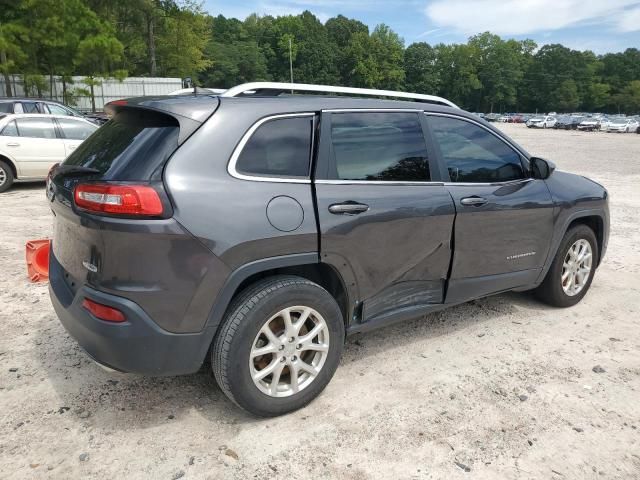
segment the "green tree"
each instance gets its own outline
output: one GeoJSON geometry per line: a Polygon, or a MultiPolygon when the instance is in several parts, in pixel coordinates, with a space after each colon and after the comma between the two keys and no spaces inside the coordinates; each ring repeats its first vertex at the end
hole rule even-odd
{"type": "Polygon", "coordinates": [[[551,99],[551,105],[555,105],[557,109],[563,112],[568,112],[575,111],[580,104],[580,98],[577,85],[575,81],[571,79],[566,79],[552,92],[551,99]]]}
{"type": "Polygon", "coordinates": [[[435,49],[425,42],[412,43],[404,52],[404,67],[406,79],[406,89],[412,92],[430,94],[438,91],[439,83],[439,78],[436,66],[437,60],[437,55],[435,49]]]}

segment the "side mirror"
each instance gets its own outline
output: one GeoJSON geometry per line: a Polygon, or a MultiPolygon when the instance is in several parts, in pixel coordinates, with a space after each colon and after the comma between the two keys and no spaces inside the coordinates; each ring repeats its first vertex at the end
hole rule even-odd
{"type": "Polygon", "coordinates": [[[549,178],[557,166],[553,162],[537,157],[532,157],[530,160],[531,174],[532,178],[539,179],[545,179],[549,178]]]}

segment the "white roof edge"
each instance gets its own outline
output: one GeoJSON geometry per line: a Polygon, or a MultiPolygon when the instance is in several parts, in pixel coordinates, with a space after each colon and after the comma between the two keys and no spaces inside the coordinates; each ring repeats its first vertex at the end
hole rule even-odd
{"type": "Polygon", "coordinates": [[[226,97],[236,97],[248,91],[252,91],[265,89],[269,90],[298,91],[334,93],[340,93],[369,96],[381,96],[412,99],[440,103],[455,108],[459,108],[456,104],[444,98],[438,96],[397,91],[334,86],[277,82],[252,82],[235,86],[225,91],[219,96],[226,97]]]}

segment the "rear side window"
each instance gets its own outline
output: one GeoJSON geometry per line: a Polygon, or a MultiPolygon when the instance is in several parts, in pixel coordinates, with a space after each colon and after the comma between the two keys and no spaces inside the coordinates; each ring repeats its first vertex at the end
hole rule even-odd
{"type": "Polygon", "coordinates": [[[15,121],[11,121],[4,127],[1,133],[2,136],[18,136],[18,133],[15,121]]]}
{"type": "Polygon", "coordinates": [[[521,179],[525,177],[519,154],[503,141],[479,126],[463,120],[447,117],[429,116],[429,123],[446,165],[452,182],[485,183],[503,182],[521,179]]]}
{"type": "Polygon", "coordinates": [[[51,139],[55,139],[57,138],[54,124],[52,118],[21,118],[17,120],[18,130],[21,137],[51,139]]]}
{"type": "Polygon", "coordinates": [[[0,102],[0,113],[13,113],[13,102],[0,102]]]}
{"type": "Polygon", "coordinates": [[[161,178],[162,169],[169,156],[178,148],[179,125],[175,119],[167,115],[146,110],[126,109],[116,114],[112,119],[99,129],[85,141],[65,160],[64,164],[85,166],[97,169],[105,180],[156,180],[161,178]]]}
{"type": "Polygon", "coordinates": [[[431,178],[426,147],[421,124],[417,113],[371,113],[336,113],[331,116],[331,136],[334,164],[331,168],[333,178],[348,180],[383,181],[429,181],[431,178]]]}
{"type": "Polygon", "coordinates": [[[83,140],[87,138],[97,129],[93,126],[81,121],[64,118],[59,118],[58,122],[61,128],[66,139],[83,140]]]}
{"type": "Polygon", "coordinates": [[[240,174],[274,177],[309,177],[313,126],[313,116],[298,117],[278,118],[267,121],[258,127],[243,148],[236,162],[235,168],[240,174]]]}

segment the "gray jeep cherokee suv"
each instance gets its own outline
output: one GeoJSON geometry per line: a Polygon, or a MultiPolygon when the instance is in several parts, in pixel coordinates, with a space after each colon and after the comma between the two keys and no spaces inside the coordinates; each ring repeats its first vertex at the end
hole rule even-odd
{"type": "Polygon", "coordinates": [[[114,118],[82,144],[64,163],[52,170],[46,186],[55,222],[50,265],[50,293],[55,310],[66,329],[100,365],[121,371],[157,375],[189,374],[198,370],[209,354],[215,376],[225,394],[241,407],[259,416],[279,415],[304,406],[325,388],[338,364],[346,335],[414,318],[463,302],[504,291],[534,290],[544,302],[564,308],[582,300],[606,249],[609,229],[608,194],[602,186],[586,178],[554,170],[553,163],[532,156],[497,129],[443,99],[424,95],[305,85],[253,83],[216,95],[129,99],[110,106],[114,118]],[[291,90],[359,94],[361,98],[285,94],[291,90]],[[415,97],[416,101],[382,100],[365,95],[415,97]]]}

